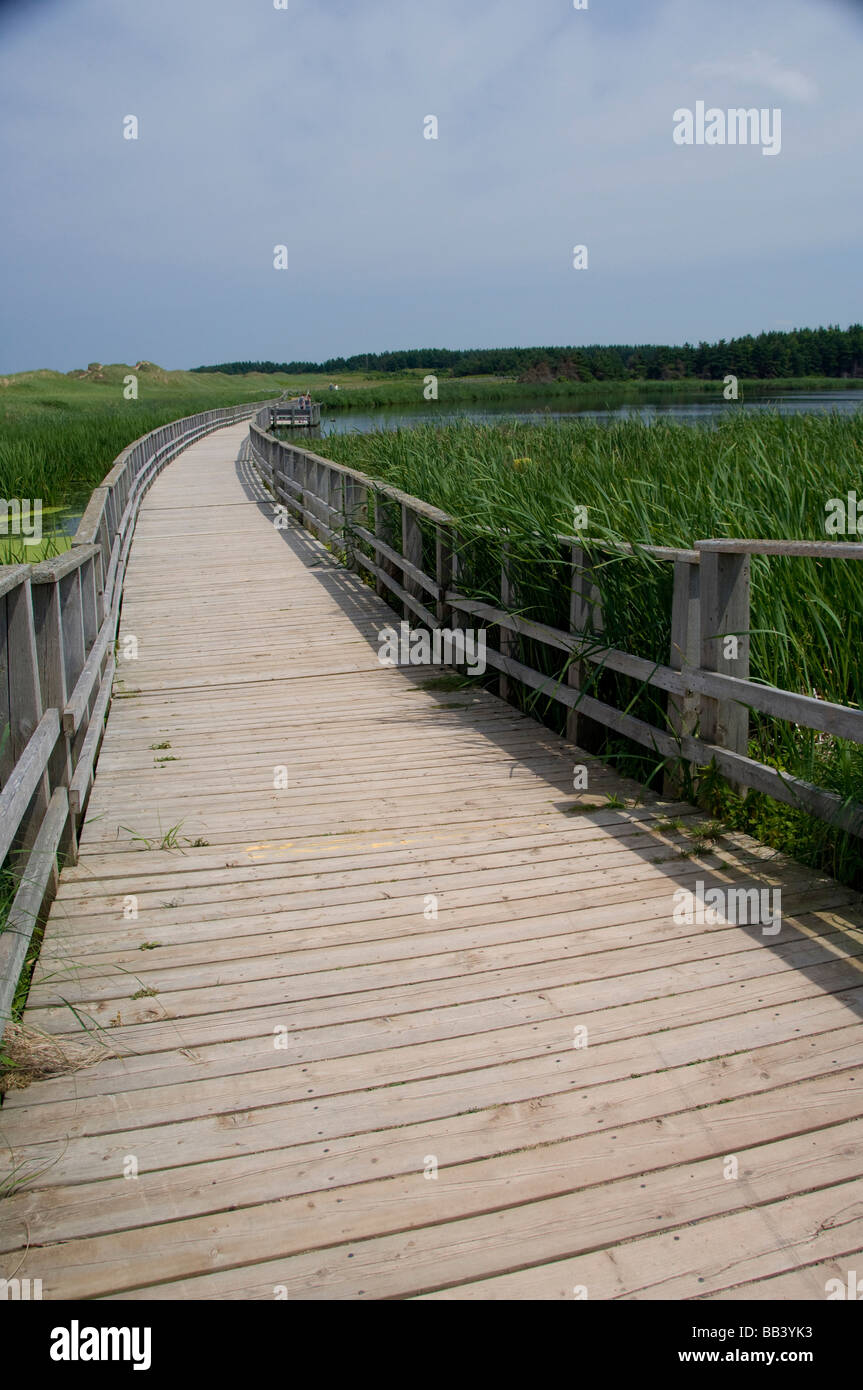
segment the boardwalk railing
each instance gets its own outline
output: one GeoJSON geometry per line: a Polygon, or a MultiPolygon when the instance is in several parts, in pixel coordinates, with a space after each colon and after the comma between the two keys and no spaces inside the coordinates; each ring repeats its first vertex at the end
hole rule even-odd
{"type": "Polygon", "coordinates": [[[270,407],[270,428],[281,426],[306,427],[319,426],[321,418],[321,405],[317,402],[313,402],[308,405],[301,405],[298,399],[279,400],[270,407]]]}
{"type": "Polygon", "coordinates": [[[427,503],[355,470],[278,440],[267,432],[268,414],[261,411],[249,426],[252,459],[275,498],[318,538],[331,545],[350,566],[373,576],[378,594],[394,599],[430,629],[454,624],[454,613],[486,623],[499,631],[499,650],[486,650],[486,660],[501,673],[501,694],[508,696],[508,681],[517,681],[567,707],[567,736],[579,743],[579,722],[586,717],[667,759],[670,780],[682,761],[700,769],[713,764],[733,785],[765,793],[857,836],[863,835],[863,806],[748,756],[750,710],[859,744],[863,743],[863,711],[750,680],[750,556],[802,556],[844,561],[863,561],[863,544],[722,538],[697,541],[692,548],[608,546],[581,536],[559,536],[569,571],[569,631],[518,614],[507,555],[507,536],[496,537],[501,558],[499,603],[492,604],[459,591],[462,544],[455,519],[427,503]],[[670,651],[665,665],[608,645],[603,638],[602,568],[611,558],[622,561],[629,552],[673,568],[670,651]],[[666,718],[661,728],[587,693],[586,662],[666,693],[666,718]],[[567,659],[564,676],[549,676],[513,656],[519,637],[558,651],[567,659]],[[392,520],[401,511],[400,529],[392,520]]]}
{"type": "Polygon", "coordinates": [[[33,931],[56,887],[58,856],[73,863],[77,855],[77,828],[85,808],[110,699],[115,668],[114,647],[126,565],[141,499],[158,473],[178,452],[206,434],[261,410],[261,403],[209,411],[164,425],[127,446],[91,497],[69,551],[42,563],[0,566],[0,861],[4,876],[4,898],[13,897],[4,929],[0,933],[0,1038],[8,1018],[33,931]]]}

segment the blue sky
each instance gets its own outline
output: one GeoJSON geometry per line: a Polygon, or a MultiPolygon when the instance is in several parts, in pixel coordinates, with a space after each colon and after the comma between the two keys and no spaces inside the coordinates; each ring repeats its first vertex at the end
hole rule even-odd
{"type": "Polygon", "coordinates": [[[863,5],[839,0],[591,0],[585,12],[562,0],[294,0],[285,12],[268,0],[8,0],[0,5],[0,153],[6,197],[0,233],[0,372],[148,358],[170,368],[231,359],[306,359],[399,347],[710,340],[770,328],[861,320],[863,5]],[[702,101],[716,107],[781,108],[782,152],[766,158],[756,146],[677,146],[672,139],[674,110],[702,101]],[[589,270],[572,270],[574,244],[588,245],[589,270]],[[273,270],[273,246],[288,245],[289,270],[273,270]],[[138,116],[139,140],[123,140],[123,118],[138,116]],[[438,117],[439,139],[423,138],[425,116],[438,117]]]}

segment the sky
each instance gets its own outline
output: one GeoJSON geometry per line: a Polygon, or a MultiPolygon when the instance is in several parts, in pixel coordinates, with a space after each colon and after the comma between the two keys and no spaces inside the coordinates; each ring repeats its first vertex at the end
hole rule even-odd
{"type": "Polygon", "coordinates": [[[0,372],[149,360],[171,369],[232,360],[307,360],[400,348],[708,341],[772,329],[861,321],[863,4],[837,0],[588,0],[587,10],[559,0],[289,0],[156,0],[0,0],[0,167],[5,198],[0,228],[0,372]],[[675,113],[700,101],[723,112],[739,107],[781,111],[781,148],[772,156],[759,144],[678,144],[675,113]],[[587,246],[587,268],[573,268],[575,245],[587,246]],[[274,247],[287,246],[287,269],[274,268],[274,247]],[[138,139],[124,139],[124,121],[137,117],[138,139]],[[437,120],[437,139],[425,138],[429,115],[437,120]]]}

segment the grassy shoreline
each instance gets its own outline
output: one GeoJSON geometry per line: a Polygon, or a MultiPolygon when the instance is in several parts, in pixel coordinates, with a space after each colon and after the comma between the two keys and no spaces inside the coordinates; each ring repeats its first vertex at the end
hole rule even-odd
{"type": "MultiPolygon", "coordinates": [[[[308,388],[327,414],[425,405],[422,369],[395,376],[391,373],[304,374],[291,377],[258,373],[245,376],[166,371],[147,363],[132,367],[119,363],[75,376],[45,370],[0,377],[0,496],[7,498],[42,498],[43,506],[82,507],[124,447],[144,433],[172,420],[210,408],[264,399],[308,388]],[[123,399],[124,382],[131,373],[137,377],[138,400],[123,399]]],[[[659,394],[670,399],[722,399],[722,382],[691,380],[527,384],[501,378],[455,378],[439,373],[437,410],[448,405],[512,405],[514,409],[559,409],[568,403],[600,407],[659,394]]],[[[859,380],[814,378],[785,381],[740,381],[740,395],[861,388],[859,380]]]]}
{"type": "MultiPolygon", "coordinates": [[[[658,395],[669,398],[722,400],[724,387],[721,381],[686,378],[670,381],[609,381],[529,383],[502,378],[455,378],[439,375],[437,381],[438,405],[509,401],[516,407],[519,402],[548,403],[549,408],[558,408],[567,401],[579,405],[617,405],[646,396],[658,395]]],[[[319,397],[325,413],[424,404],[423,373],[415,373],[412,380],[402,377],[394,381],[383,376],[372,384],[363,386],[348,384],[331,393],[326,386],[319,397]]],[[[850,378],[799,378],[795,379],[738,380],[739,400],[754,396],[801,392],[863,389],[863,380],[850,378]]],[[[309,378],[313,393],[315,383],[309,378]]]]}
{"type": "Polygon", "coordinates": [[[168,422],[209,409],[277,396],[282,389],[268,377],[207,379],[188,373],[139,372],[121,365],[104,369],[105,380],[75,379],[51,372],[25,373],[13,378],[0,378],[0,498],[41,498],[44,507],[83,507],[122,450],[140,436],[168,422]],[[126,400],[123,395],[123,378],[131,373],[138,375],[138,400],[126,400]]]}

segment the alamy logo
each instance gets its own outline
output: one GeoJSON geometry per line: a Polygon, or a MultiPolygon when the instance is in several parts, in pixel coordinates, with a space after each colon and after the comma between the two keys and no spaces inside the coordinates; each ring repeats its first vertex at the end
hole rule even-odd
{"type": "Polygon", "coordinates": [[[25,545],[38,545],[42,538],[42,499],[4,499],[0,498],[0,535],[8,535],[23,536],[25,545]]]}
{"type": "Polygon", "coordinates": [[[70,1327],[55,1327],[51,1333],[50,1358],[55,1361],[132,1361],[134,1370],[149,1370],[151,1363],[151,1328],[105,1327],[81,1326],[77,1320],[72,1320],[70,1327]]]}
{"type": "Polygon", "coordinates": [[[679,889],[674,892],[674,925],[762,925],[762,935],[777,935],[781,929],[781,889],[735,888],[705,888],[704,881],[697,881],[694,894],[688,889],[679,889]]]}
{"type": "Polygon", "coordinates": [[[385,627],[378,632],[378,659],[381,665],[391,666],[404,665],[465,665],[470,675],[482,675],[486,669],[486,630],[458,629],[411,629],[409,623],[401,621],[398,633],[393,627],[385,627]]]}
{"type": "Polygon", "coordinates": [[[713,107],[706,109],[704,101],[696,101],[694,114],[690,108],[679,108],[673,112],[674,129],[673,138],[678,145],[762,145],[762,155],[777,155],[781,150],[781,109],[731,108],[727,112],[713,107]]]}
{"type": "Polygon", "coordinates": [[[826,516],[825,521],[825,533],[835,535],[860,534],[863,530],[863,498],[859,502],[855,490],[847,492],[847,500],[839,497],[828,499],[825,505],[826,516]]]}
{"type": "Polygon", "coordinates": [[[22,1279],[14,1278],[10,1279],[0,1278],[0,1300],[23,1301],[37,1301],[42,1299],[42,1279],[22,1279]]]}
{"type": "Polygon", "coordinates": [[[838,1278],[829,1279],[825,1284],[825,1292],[828,1300],[838,1300],[863,1301],[863,1278],[858,1278],[855,1270],[848,1270],[846,1282],[838,1278]]]}

